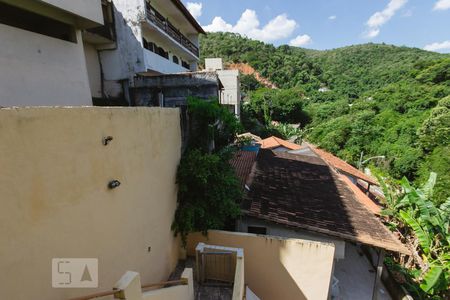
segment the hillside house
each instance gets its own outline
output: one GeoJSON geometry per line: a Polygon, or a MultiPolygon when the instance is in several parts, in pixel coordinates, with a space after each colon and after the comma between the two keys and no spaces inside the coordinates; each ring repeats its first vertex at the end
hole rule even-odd
{"type": "Polygon", "coordinates": [[[376,276],[368,270],[373,269],[369,261],[362,254],[362,248],[378,249],[382,265],[383,251],[385,250],[408,254],[409,252],[358,198],[346,181],[341,178],[339,174],[311,150],[307,153],[297,154],[267,149],[261,149],[256,156],[239,152],[231,162],[243,182],[245,192],[242,207],[243,215],[236,226],[238,231],[258,234],[311,239],[333,243],[336,247],[334,269],[334,281],[330,286],[331,294],[339,299],[371,299],[372,291],[382,299],[390,299],[385,288],[374,288],[376,276]]]}

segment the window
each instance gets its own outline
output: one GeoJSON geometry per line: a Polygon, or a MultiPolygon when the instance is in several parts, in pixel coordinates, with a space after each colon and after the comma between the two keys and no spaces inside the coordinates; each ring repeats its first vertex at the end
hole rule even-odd
{"type": "Polygon", "coordinates": [[[182,60],[182,66],[187,69],[190,69],[190,67],[189,63],[186,62],[182,60]]]}
{"type": "Polygon", "coordinates": [[[19,8],[2,3],[0,3],[0,23],[10,26],[44,35],[63,40],[75,43],[77,43],[75,28],[70,25],[35,13],[19,8]]]}
{"type": "Polygon", "coordinates": [[[267,229],[266,227],[254,226],[248,226],[248,233],[258,234],[265,235],[267,234],[267,229]]]}
{"type": "Polygon", "coordinates": [[[173,57],[173,61],[175,64],[179,64],[179,60],[177,56],[174,55],[173,57]]]}
{"type": "Polygon", "coordinates": [[[167,52],[161,47],[157,47],[157,49],[156,53],[161,56],[167,59],[169,59],[169,55],[168,52],[167,52]]]}

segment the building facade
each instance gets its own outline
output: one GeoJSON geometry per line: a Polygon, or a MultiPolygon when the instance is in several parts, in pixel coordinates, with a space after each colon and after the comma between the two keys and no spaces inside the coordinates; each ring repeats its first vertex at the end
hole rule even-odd
{"type": "Polygon", "coordinates": [[[114,0],[113,5],[113,21],[115,25],[116,40],[113,47],[96,47],[98,53],[100,70],[90,69],[89,76],[92,86],[102,87],[100,93],[92,93],[95,105],[131,105],[129,88],[134,86],[134,79],[137,74],[156,75],[196,71],[199,58],[199,47],[198,36],[205,32],[179,0],[114,0]]]}
{"type": "Polygon", "coordinates": [[[1,41],[0,54],[0,106],[41,106],[64,105],[92,105],[89,82],[85,60],[83,44],[82,30],[102,25],[103,21],[102,11],[100,0],[83,0],[79,1],[63,0],[44,0],[40,1],[30,0],[1,0],[0,5],[0,37],[1,41]]]}
{"type": "Polygon", "coordinates": [[[224,88],[219,92],[219,100],[221,104],[228,107],[230,111],[234,113],[238,117],[240,117],[241,92],[240,89],[240,78],[238,70],[226,70],[223,65],[223,62],[221,58],[206,58],[205,61],[205,70],[209,72],[213,71],[217,72],[217,74],[224,88]]]}

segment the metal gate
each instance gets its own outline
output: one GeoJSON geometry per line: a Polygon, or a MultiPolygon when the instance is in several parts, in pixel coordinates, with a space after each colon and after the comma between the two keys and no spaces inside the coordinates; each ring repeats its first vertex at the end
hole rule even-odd
{"type": "Polygon", "coordinates": [[[200,252],[198,265],[199,269],[199,276],[200,274],[199,283],[206,285],[233,285],[235,275],[236,261],[236,253],[229,251],[208,251],[206,252],[200,252]]]}

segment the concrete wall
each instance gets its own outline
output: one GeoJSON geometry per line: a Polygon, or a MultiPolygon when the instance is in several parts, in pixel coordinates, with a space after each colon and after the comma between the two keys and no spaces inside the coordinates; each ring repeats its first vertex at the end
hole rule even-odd
{"type": "Polygon", "coordinates": [[[101,5],[101,0],[79,0],[75,1],[71,0],[0,0],[2,2],[28,10],[40,15],[65,22],[66,23],[71,24],[78,28],[82,29],[95,27],[103,24],[103,17],[101,5]]]}
{"type": "Polygon", "coordinates": [[[278,236],[287,238],[291,238],[304,239],[321,242],[329,243],[333,243],[335,246],[335,259],[345,259],[345,242],[342,240],[321,234],[316,234],[308,231],[302,230],[297,230],[290,228],[286,226],[280,225],[270,222],[249,217],[242,217],[238,224],[238,231],[243,232],[248,232],[248,227],[251,226],[262,227],[266,228],[266,234],[272,236],[278,236]]]}
{"type": "Polygon", "coordinates": [[[224,70],[223,69],[223,62],[222,58],[205,58],[205,70],[210,71],[224,70]]]}
{"type": "Polygon", "coordinates": [[[105,80],[110,81],[122,80],[126,79],[131,80],[136,73],[145,71],[142,43],[142,32],[140,22],[144,16],[145,8],[145,4],[144,0],[122,0],[120,1],[114,1],[114,13],[116,28],[117,42],[117,49],[113,51],[102,51],[101,58],[105,80]]]}
{"type": "Polygon", "coordinates": [[[1,24],[0,25],[0,38],[1,42],[0,53],[0,106],[15,106],[92,105],[83,47],[80,30],[76,32],[78,43],[73,43],[1,24]]]}
{"type": "Polygon", "coordinates": [[[220,103],[226,105],[234,105],[234,111],[235,115],[240,116],[240,106],[241,98],[240,87],[239,70],[218,70],[217,72],[218,76],[224,87],[221,93],[220,99],[220,103]]]}
{"type": "Polygon", "coordinates": [[[101,71],[98,53],[97,50],[93,44],[83,43],[87,70],[91,95],[93,97],[98,97],[98,98],[102,97],[102,84],[101,71]]]}
{"type": "Polygon", "coordinates": [[[0,212],[0,272],[1,298],[19,300],[39,299],[58,300],[94,293],[94,289],[52,289],[51,258],[99,258],[99,290],[110,290],[116,281],[128,270],[139,272],[143,284],[164,281],[176,265],[180,246],[170,229],[176,207],[177,190],[175,180],[181,145],[179,109],[141,108],[91,108],[38,108],[0,109],[0,196],[2,208],[0,212]],[[112,179],[120,180],[121,186],[111,190],[106,187],[112,179]],[[112,136],[113,140],[106,146],[101,143],[104,136],[112,136]]]}
{"type": "Polygon", "coordinates": [[[188,255],[194,255],[196,246],[200,241],[212,245],[220,245],[230,247],[243,248],[245,257],[245,282],[254,293],[262,299],[327,299],[333,265],[334,246],[330,244],[296,239],[286,239],[274,237],[267,237],[250,234],[219,231],[209,231],[208,238],[199,233],[191,234],[188,238],[187,251],[188,255]]]}
{"type": "Polygon", "coordinates": [[[71,13],[75,15],[97,23],[103,24],[103,16],[101,6],[101,0],[79,0],[75,1],[71,0],[38,0],[45,3],[46,3],[63,10],[71,13]]]}
{"type": "Polygon", "coordinates": [[[161,73],[167,74],[174,73],[189,72],[190,70],[184,68],[181,64],[175,64],[173,61],[173,54],[170,54],[170,58],[169,60],[161,56],[146,49],[144,49],[144,56],[145,64],[146,68],[152,70],[156,70],[161,73]]]}
{"type": "Polygon", "coordinates": [[[156,76],[143,76],[135,79],[135,87],[131,89],[131,94],[132,102],[137,106],[155,106],[163,105],[158,101],[161,96],[165,107],[173,107],[187,104],[187,98],[190,96],[202,98],[207,100],[219,96],[219,81],[217,75],[213,72],[197,72],[186,74],[172,74],[156,76]]]}

